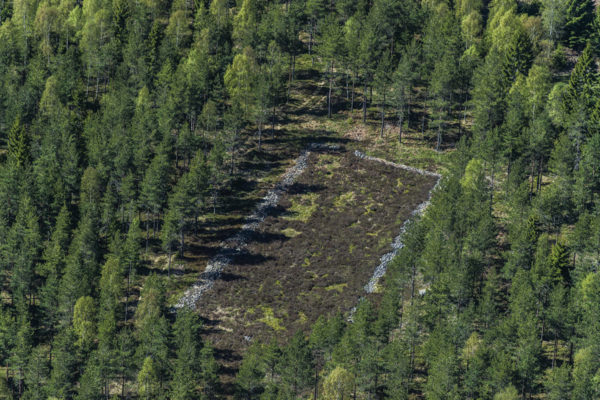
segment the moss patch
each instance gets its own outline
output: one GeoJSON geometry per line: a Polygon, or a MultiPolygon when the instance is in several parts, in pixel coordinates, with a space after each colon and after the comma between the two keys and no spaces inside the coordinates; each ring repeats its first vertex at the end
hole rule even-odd
{"type": "Polygon", "coordinates": [[[301,234],[302,232],[296,230],[290,227],[285,229],[284,229],[281,231],[286,237],[291,238],[295,237],[301,234]]]}
{"type": "Polygon", "coordinates": [[[308,320],[308,318],[304,312],[300,311],[298,314],[299,317],[297,322],[299,322],[301,324],[305,324],[308,320]]]}
{"type": "Polygon", "coordinates": [[[334,207],[339,210],[344,208],[350,205],[354,204],[356,195],[353,191],[351,191],[342,194],[335,199],[334,202],[334,207]]]}
{"type": "Polygon", "coordinates": [[[319,196],[317,193],[308,193],[291,199],[292,206],[288,210],[288,214],[283,218],[290,220],[295,220],[300,221],[306,223],[318,207],[317,200],[319,196]]]}
{"type": "Polygon", "coordinates": [[[275,317],[274,312],[272,308],[267,306],[262,306],[263,316],[262,318],[258,319],[258,321],[264,323],[275,331],[281,331],[286,329],[282,325],[282,319],[275,317]]]}
{"type": "Polygon", "coordinates": [[[325,287],[326,292],[327,291],[332,291],[334,290],[338,292],[338,293],[342,293],[344,290],[344,288],[348,287],[348,284],[346,283],[341,283],[339,284],[332,285],[325,287]]]}

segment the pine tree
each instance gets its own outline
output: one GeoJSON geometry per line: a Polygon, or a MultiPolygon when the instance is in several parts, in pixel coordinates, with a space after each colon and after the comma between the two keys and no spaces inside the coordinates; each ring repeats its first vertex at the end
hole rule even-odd
{"type": "Polygon", "coordinates": [[[33,284],[36,265],[39,261],[41,238],[39,224],[35,209],[29,196],[25,195],[21,200],[19,206],[19,210],[15,222],[8,233],[7,241],[7,245],[4,252],[4,257],[12,274],[10,283],[11,293],[13,300],[20,312],[26,312],[29,297],[30,304],[34,289],[33,284]]]}
{"type": "Polygon", "coordinates": [[[141,244],[141,232],[139,219],[135,217],[130,224],[123,250],[122,260],[125,268],[125,274],[127,278],[127,281],[125,293],[125,300],[124,319],[126,323],[128,319],[128,313],[130,290],[132,283],[133,283],[137,268],[140,264],[141,244]]]}
{"type": "MultiPolygon", "coordinates": [[[[101,366],[96,354],[94,352],[89,358],[79,379],[79,385],[77,393],[76,400],[95,400],[101,398],[103,391],[103,385],[101,373],[101,366]]],[[[105,392],[105,396],[109,395],[105,392]]]]}
{"type": "Polygon", "coordinates": [[[83,216],[75,233],[71,244],[69,250],[63,275],[60,282],[58,295],[59,301],[59,308],[63,321],[70,321],[73,314],[73,308],[76,302],[80,297],[93,295],[93,291],[96,286],[100,268],[98,260],[100,254],[99,247],[100,242],[92,220],[88,216],[83,216]]]}
{"type": "Polygon", "coordinates": [[[202,387],[202,392],[206,399],[215,399],[218,393],[219,387],[219,381],[218,372],[219,368],[214,356],[214,351],[210,343],[206,343],[200,352],[200,356],[199,358],[201,366],[200,380],[202,387]]]}
{"type": "Polygon", "coordinates": [[[197,314],[186,308],[179,311],[177,315],[177,319],[174,326],[174,336],[176,344],[176,359],[174,364],[173,375],[171,382],[171,398],[175,400],[190,400],[196,398],[198,382],[200,378],[202,366],[200,362],[199,337],[200,322],[197,314]]]}
{"type": "Polygon", "coordinates": [[[138,391],[140,398],[148,400],[162,398],[161,394],[159,376],[160,373],[152,357],[148,356],[144,360],[141,368],[137,376],[138,391]]]}
{"type": "Polygon", "coordinates": [[[136,310],[135,319],[135,323],[136,329],[135,334],[139,344],[136,350],[136,355],[139,365],[146,363],[145,359],[150,357],[153,361],[152,368],[164,373],[167,365],[168,353],[169,327],[164,314],[165,310],[165,295],[163,283],[156,275],[150,275],[145,282],[141,292],[140,301],[136,310]]]}
{"type": "Polygon", "coordinates": [[[24,379],[26,389],[23,395],[23,399],[30,400],[39,399],[47,397],[47,388],[46,384],[48,380],[50,372],[49,358],[47,349],[43,348],[42,346],[38,346],[31,351],[28,364],[25,370],[24,379]]]}
{"type": "Polygon", "coordinates": [[[548,400],[557,400],[571,398],[572,382],[570,374],[570,369],[567,364],[563,364],[562,366],[546,371],[546,377],[544,384],[548,400]]]}
{"type": "Polygon", "coordinates": [[[129,328],[125,327],[116,335],[115,357],[114,361],[116,366],[115,371],[120,382],[121,390],[121,398],[125,398],[126,388],[126,381],[133,380],[134,374],[134,362],[135,342],[132,334],[129,328]]]}
{"type": "Polygon", "coordinates": [[[171,266],[173,253],[175,252],[176,247],[180,240],[180,232],[182,232],[184,228],[184,218],[179,209],[176,205],[172,205],[167,212],[164,219],[164,223],[161,234],[162,240],[162,247],[167,253],[168,264],[167,267],[168,276],[170,276],[171,266]]]}
{"type": "Polygon", "coordinates": [[[29,139],[25,127],[21,122],[20,117],[17,116],[14,121],[9,132],[8,139],[8,158],[19,168],[25,167],[28,163],[30,159],[30,148],[29,139]]]}
{"type": "Polygon", "coordinates": [[[111,338],[115,335],[116,331],[117,316],[119,312],[120,302],[124,294],[123,279],[123,269],[118,258],[111,254],[102,268],[101,276],[99,284],[100,294],[100,309],[98,314],[99,324],[98,328],[99,336],[104,336],[107,338],[111,338]]]}
{"type": "Polygon", "coordinates": [[[397,339],[388,343],[383,351],[383,369],[386,375],[385,390],[386,395],[395,399],[408,399],[410,380],[410,356],[408,346],[404,341],[397,339]]]}
{"type": "Polygon", "coordinates": [[[283,383],[295,397],[299,393],[311,383],[313,367],[313,363],[308,344],[301,331],[298,331],[290,341],[288,345],[284,348],[281,361],[278,365],[283,383]]]}
{"type": "Polygon", "coordinates": [[[18,327],[15,336],[14,347],[10,356],[10,367],[15,377],[17,384],[17,393],[20,397],[23,394],[24,388],[25,373],[31,352],[32,348],[33,335],[33,331],[29,321],[26,315],[21,315],[18,320],[17,325],[18,327]]]}
{"type": "Polygon", "coordinates": [[[505,82],[509,85],[513,83],[519,74],[527,75],[530,66],[532,61],[530,56],[531,52],[531,43],[525,31],[523,30],[518,30],[512,39],[504,55],[503,65],[505,82]]]}
{"type": "Polygon", "coordinates": [[[266,367],[263,359],[264,351],[264,346],[255,340],[246,351],[243,358],[235,380],[236,392],[239,396],[248,399],[254,398],[262,392],[264,391],[264,384],[263,379],[266,373],[266,367]]]}
{"type": "Polygon", "coordinates": [[[342,45],[343,32],[336,19],[332,13],[324,22],[320,32],[317,50],[318,54],[327,62],[326,66],[329,83],[327,102],[328,117],[331,118],[332,112],[332,99],[331,99],[334,81],[335,77],[334,72],[336,61],[342,58],[344,49],[342,45]]]}
{"type": "Polygon", "coordinates": [[[78,375],[78,362],[79,364],[78,353],[75,346],[77,338],[72,328],[65,328],[54,337],[53,342],[53,354],[51,363],[52,367],[48,388],[48,392],[59,398],[71,398],[75,390],[75,385],[78,375]]]}
{"type": "Polygon", "coordinates": [[[594,16],[595,6],[593,0],[569,0],[566,10],[565,37],[566,42],[575,49],[579,50],[583,48],[589,36],[594,16]]]}
{"type": "Polygon", "coordinates": [[[572,286],[572,279],[571,275],[572,267],[571,256],[570,252],[566,246],[562,242],[558,242],[552,246],[551,253],[548,261],[552,267],[557,270],[562,278],[562,282],[567,286],[572,286]]]}
{"type": "Polygon", "coordinates": [[[152,222],[153,230],[156,233],[157,225],[157,215],[161,212],[166,203],[167,197],[170,169],[169,162],[166,154],[158,153],[153,159],[147,169],[140,187],[140,201],[145,213],[146,247],[146,251],[148,250],[150,225],[152,222]]]}

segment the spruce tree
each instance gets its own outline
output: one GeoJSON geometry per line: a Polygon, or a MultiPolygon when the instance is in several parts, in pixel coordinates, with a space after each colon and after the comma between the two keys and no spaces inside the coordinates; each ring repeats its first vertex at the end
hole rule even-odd
{"type": "Polygon", "coordinates": [[[14,163],[19,168],[26,166],[30,159],[30,145],[28,136],[24,125],[23,125],[19,116],[17,116],[14,121],[10,129],[8,136],[8,152],[9,160],[14,163]]]}
{"type": "Polygon", "coordinates": [[[578,112],[583,112],[589,115],[598,97],[594,95],[593,86],[597,79],[597,74],[592,46],[588,41],[583,51],[570,75],[566,98],[566,104],[567,112],[574,115],[578,112]]]}
{"type": "Polygon", "coordinates": [[[174,327],[174,337],[176,344],[176,359],[174,363],[173,373],[173,377],[171,381],[171,398],[174,400],[191,400],[197,397],[197,390],[198,384],[201,374],[202,366],[200,360],[200,353],[199,348],[201,345],[199,338],[200,321],[197,314],[185,307],[178,312],[176,321],[174,327]]]}
{"type": "Polygon", "coordinates": [[[200,381],[202,385],[202,392],[206,399],[215,399],[218,394],[219,386],[219,375],[218,377],[219,367],[215,359],[213,346],[210,343],[206,343],[200,352],[199,358],[201,366],[200,381]]]}
{"type": "Polygon", "coordinates": [[[566,12],[565,34],[564,35],[566,43],[574,49],[581,50],[584,46],[589,37],[594,17],[595,4],[593,0],[570,0],[567,5],[566,12]]]}

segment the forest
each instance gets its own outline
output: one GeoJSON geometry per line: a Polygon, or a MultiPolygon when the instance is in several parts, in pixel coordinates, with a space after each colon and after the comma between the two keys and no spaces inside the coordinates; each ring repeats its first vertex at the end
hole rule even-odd
{"type": "MultiPolygon", "coordinates": [[[[0,0],[0,398],[37,400],[190,399],[428,399],[600,399],[600,125],[600,10],[589,0],[0,0]],[[191,307],[174,307],[184,291],[196,281],[221,242],[242,227],[243,219],[310,143],[327,143],[441,174],[426,212],[407,221],[402,245],[373,294],[358,293],[364,274],[345,272],[346,282],[331,281],[322,291],[334,304],[293,317],[262,303],[261,294],[248,285],[257,280],[285,285],[257,275],[247,281],[228,275],[191,307]],[[262,309],[260,336],[243,338],[234,350],[214,340],[215,323],[203,313],[209,305],[222,313],[226,290],[230,302],[250,295],[257,306],[244,310],[246,319],[262,309]]],[[[328,176],[350,164],[339,184],[349,195],[330,198],[320,209],[311,194],[283,199],[300,217],[271,221],[271,227],[287,227],[277,240],[304,244],[301,230],[313,212],[327,213],[364,206],[372,212],[379,204],[361,191],[373,190],[407,203],[420,180],[373,166],[369,185],[359,183],[364,163],[325,155],[310,159],[314,176],[328,176]]],[[[368,241],[339,229],[330,243],[342,243],[331,260],[374,259],[370,247],[388,245],[393,238],[370,235],[368,241]]],[[[296,270],[306,271],[312,259],[325,256],[315,250],[296,270]]],[[[394,221],[397,216],[373,213],[376,222],[394,221]]],[[[220,333],[248,328],[240,318],[237,326],[220,333]]],[[[292,276],[302,289],[304,275],[292,276]]],[[[273,298],[285,291],[270,288],[273,298]]],[[[328,274],[343,266],[331,264],[328,274]]]]}

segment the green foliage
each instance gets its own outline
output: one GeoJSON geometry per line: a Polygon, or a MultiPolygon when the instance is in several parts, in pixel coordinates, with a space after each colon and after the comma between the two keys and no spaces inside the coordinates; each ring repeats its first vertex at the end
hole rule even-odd
{"type": "Polygon", "coordinates": [[[262,357],[263,353],[262,345],[257,342],[255,342],[248,348],[242,361],[238,372],[236,376],[236,391],[238,395],[248,398],[254,398],[264,389],[262,380],[266,372],[266,366],[262,357]]]}
{"type": "Polygon", "coordinates": [[[137,378],[137,383],[139,387],[138,391],[142,399],[159,399],[161,391],[160,389],[159,372],[151,356],[147,356],[144,360],[137,378]]]}
{"type": "Polygon", "coordinates": [[[95,322],[96,312],[96,308],[94,304],[94,300],[90,296],[86,296],[78,299],[75,304],[73,318],[73,328],[78,337],[77,344],[83,348],[87,348],[90,346],[91,342],[95,336],[96,326],[95,322]]]}
{"type": "Polygon", "coordinates": [[[323,399],[330,400],[340,400],[351,396],[354,385],[354,376],[343,368],[338,366],[330,372],[330,374],[324,379],[323,386],[323,399]]]}
{"type": "Polygon", "coordinates": [[[199,345],[200,322],[198,316],[190,310],[185,309],[178,313],[176,322],[174,326],[174,336],[177,346],[177,356],[174,367],[173,377],[171,383],[171,398],[181,400],[194,399],[197,395],[196,391],[201,372],[209,366],[201,364],[199,345]]]}
{"type": "MultiPolygon", "coordinates": [[[[424,217],[408,225],[398,255],[380,284],[376,301],[359,301],[354,314],[321,315],[307,332],[297,332],[274,317],[274,305],[265,303],[263,321],[277,332],[278,343],[262,344],[257,333],[240,364],[234,390],[239,398],[288,399],[313,394],[317,398],[355,398],[582,399],[598,397],[600,222],[599,212],[600,106],[597,71],[600,18],[591,0],[493,1],[314,0],[279,2],[262,0],[224,1],[13,1],[0,2],[0,252],[2,291],[0,310],[0,364],[6,367],[7,379],[0,381],[0,395],[25,399],[175,398],[217,398],[232,389],[219,383],[221,367],[217,360],[229,340],[218,341],[218,350],[203,342],[199,316],[188,310],[169,315],[165,298],[179,292],[190,278],[169,276],[174,252],[199,260],[196,252],[234,226],[220,226],[204,216],[209,213],[243,214],[263,186],[254,180],[274,177],[297,150],[318,137],[343,141],[350,152],[358,145],[391,160],[436,148],[435,161],[444,160],[444,176],[424,217]],[[342,135],[340,120],[353,120],[355,105],[362,104],[363,125],[357,122],[350,129],[365,135],[360,143],[342,135]],[[162,252],[168,255],[169,272],[159,273],[162,252]],[[370,138],[375,116],[382,138],[370,138]],[[398,131],[401,147],[383,134],[398,131]],[[258,152],[251,151],[257,131],[258,152]],[[326,95],[328,122],[323,122],[326,95]]],[[[310,237],[310,217],[318,210],[320,194],[296,197],[286,217],[307,224],[298,239],[310,237]]],[[[361,194],[357,191],[336,198],[337,208],[348,208],[361,194]]],[[[348,295],[353,285],[338,282],[327,287],[348,295]]],[[[290,237],[300,233],[290,228],[282,233],[290,237]]]]}
{"type": "Polygon", "coordinates": [[[313,367],[312,360],[308,343],[301,332],[297,332],[293,337],[282,353],[282,361],[278,364],[283,386],[295,396],[296,396],[311,383],[313,367]]]}
{"type": "Polygon", "coordinates": [[[17,167],[24,167],[28,162],[30,157],[29,140],[24,126],[21,122],[20,118],[17,116],[14,121],[9,132],[8,139],[8,152],[9,160],[15,163],[17,167]]]}
{"type": "Polygon", "coordinates": [[[567,5],[566,12],[565,35],[566,42],[573,48],[580,49],[585,46],[586,40],[592,27],[592,22],[594,18],[594,5],[593,1],[585,0],[570,0],[567,5]]]}
{"type": "Polygon", "coordinates": [[[141,300],[138,305],[135,315],[136,337],[139,343],[136,352],[136,357],[140,365],[150,358],[152,360],[151,369],[148,373],[154,370],[163,372],[167,365],[168,355],[169,325],[164,314],[165,310],[165,296],[163,283],[156,275],[152,275],[147,278],[141,293],[141,300]]]}

